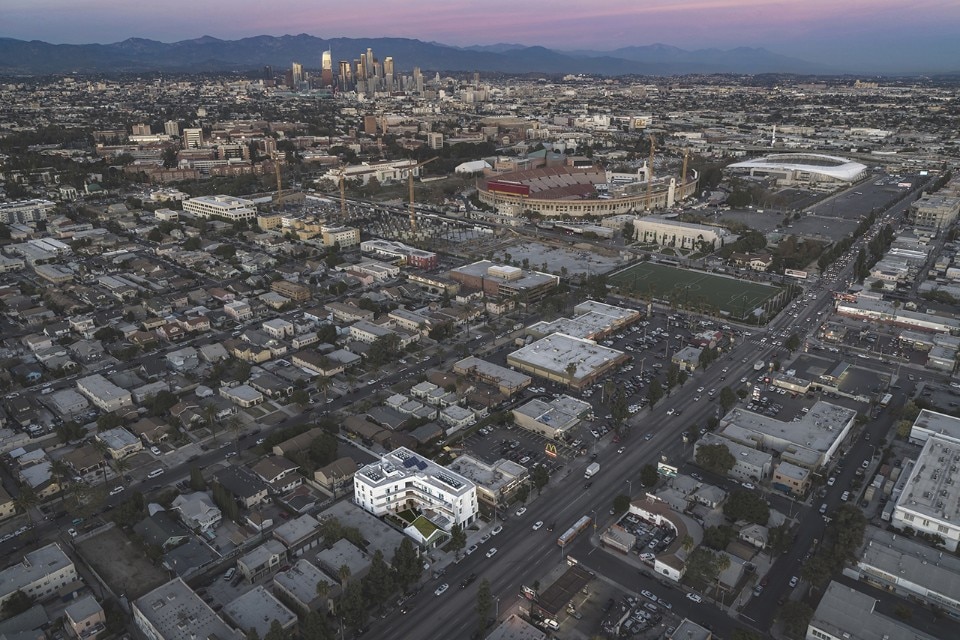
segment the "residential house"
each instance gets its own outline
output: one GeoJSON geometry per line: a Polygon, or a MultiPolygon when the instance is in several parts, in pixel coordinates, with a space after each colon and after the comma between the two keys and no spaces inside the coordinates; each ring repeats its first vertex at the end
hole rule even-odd
{"type": "Polygon", "coordinates": [[[221,511],[206,492],[195,492],[187,494],[181,494],[175,498],[172,504],[172,508],[180,513],[180,518],[187,527],[192,530],[209,531],[216,527],[222,519],[221,511]]]}
{"type": "Polygon", "coordinates": [[[138,534],[145,543],[155,545],[165,551],[187,541],[190,537],[190,532],[185,529],[166,511],[161,510],[145,518],[134,526],[134,532],[138,534]]]}
{"type": "Polygon", "coordinates": [[[271,493],[276,495],[287,493],[301,484],[302,478],[297,472],[299,466],[285,458],[277,456],[267,456],[259,461],[252,467],[252,471],[258,475],[261,479],[269,485],[271,493]]]}
{"type": "Polygon", "coordinates": [[[286,549],[281,542],[274,539],[269,539],[241,557],[237,561],[237,568],[250,583],[254,582],[280,565],[286,558],[286,549]]]}
{"type": "Polygon", "coordinates": [[[253,509],[259,505],[267,499],[269,487],[259,476],[244,467],[236,467],[232,466],[218,471],[214,474],[214,480],[230,493],[237,502],[246,509],[253,509]]]}

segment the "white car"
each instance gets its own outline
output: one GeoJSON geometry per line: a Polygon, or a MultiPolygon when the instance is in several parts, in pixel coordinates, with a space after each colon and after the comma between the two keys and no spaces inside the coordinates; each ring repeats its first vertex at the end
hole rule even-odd
{"type": "Polygon", "coordinates": [[[475,544],[468,547],[465,551],[465,555],[469,555],[476,551],[479,547],[475,544]]]}
{"type": "Polygon", "coordinates": [[[68,534],[72,537],[77,537],[78,533],[76,529],[75,528],[72,528],[68,529],[68,534]]]}
{"type": "Polygon", "coordinates": [[[755,485],[749,482],[743,482],[742,485],[745,489],[751,490],[755,489],[755,485]]]}
{"type": "Polygon", "coordinates": [[[833,487],[836,481],[836,478],[834,477],[830,477],[827,482],[827,485],[833,487]]]}
{"type": "Polygon", "coordinates": [[[491,531],[491,535],[495,536],[499,534],[503,529],[502,525],[498,525],[491,531]]]}
{"type": "Polygon", "coordinates": [[[491,558],[497,553],[497,549],[496,547],[492,547],[487,551],[486,556],[487,558],[491,558]]]}
{"type": "Polygon", "coordinates": [[[687,593],[686,598],[696,603],[702,603],[702,598],[700,595],[693,593],[687,593]]]}
{"type": "Polygon", "coordinates": [[[519,517],[520,516],[524,515],[526,513],[527,509],[526,507],[520,507],[515,513],[515,515],[519,517]]]}
{"type": "Polygon", "coordinates": [[[675,411],[675,409],[671,408],[665,413],[669,416],[670,416],[674,415],[675,411]]]}
{"type": "Polygon", "coordinates": [[[842,500],[840,501],[846,502],[849,498],[849,491],[844,491],[841,495],[840,499],[842,500]]]}
{"type": "Polygon", "coordinates": [[[789,585],[791,588],[795,588],[799,582],[798,577],[794,576],[790,577],[789,585]]]}
{"type": "Polygon", "coordinates": [[[532,526],[532,530],[534,531],[538,530],[543,526],[543,522],[541,521],[536,521],[532,526]]]}
{"type": "Polygon", "coordinates": [[[117,486],[110,490],[109,495],[112,496],[118,495],[118,494],[123,492],[125,488],[124,486],[117,486]]]}
{"type": "Polygon", "coordinates": [[[445,583],[439,586],[434,592],[435,596],[439,596],[446,592],[447,589],[448,591],[449,585],[445,583]]]}
{"type": "Polygon", "coordinates": [[[152,446],[151,448],[150,446],[150,451],[153,455],[157,456],[161,456],[162,455],[162,451],[157,447],[156,446],[152,446]]]}

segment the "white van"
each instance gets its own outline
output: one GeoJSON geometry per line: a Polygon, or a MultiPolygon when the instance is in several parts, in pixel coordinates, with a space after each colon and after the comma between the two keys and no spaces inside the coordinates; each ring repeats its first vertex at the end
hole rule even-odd
{"type": "Polygon", "coordinates": [[[163,468],[159,468],[152,471],[147,474],[147,478],[155,478],[163,474],[164,473],[164,469],[163,468]]]}

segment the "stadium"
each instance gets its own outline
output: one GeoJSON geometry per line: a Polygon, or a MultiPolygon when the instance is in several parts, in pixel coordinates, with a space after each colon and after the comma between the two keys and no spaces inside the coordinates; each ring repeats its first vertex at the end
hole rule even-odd
{"type": "Polygon", "coordinates": [[[785,153],[787,154],[772,154],[732,164],[727,167],[727,171],[759,177],[774,177],[779,186],[826,184],[842,184],[851,183],[863,178],[867,169],[866,165],[840,157],[820,154],[785,153]]]}
{"type": "Polygon", "coordinates": [[[504,173],[483,179],[477,184],[479,200],[504,215],[520,216],[525,212],[533,212],[545,217],[603,217],[672,207],[674,203],[697,193],[698,176],[695,171],[689,170],[686,181],[678,181],[676,177],[665,177],[654,179],[649,190],[646,180],[639,178],[624,184],[617,181],[600,166],[571,166],[563,165],[504,173]]]}

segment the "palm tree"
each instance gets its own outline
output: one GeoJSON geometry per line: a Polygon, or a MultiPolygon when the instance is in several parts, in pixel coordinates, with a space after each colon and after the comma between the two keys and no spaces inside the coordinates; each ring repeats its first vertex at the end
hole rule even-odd
{"type": "Polygon", "coordinates": [[[126,458],[115,459],[113,465],[116,473],[118,477],[118,479],[122,479],[125,472],[130,469],[130,464],[126,458]]]}
{"type": "Polygon", "coordinates": [[[233,414],[226,420],[226,427],[232,432],[237,450],[239,453],[240,437],[240,433],[243,429],[243,425],[239,415],[233,414]]]}
{"type": "Polygon", "coordinates": [[[328,391],[331,385],[331,379],[327,376],[321,375],[316,382],[316,386],[317,390],[323,394],[324,402],[326,404],[328,397],[328,391]]]}
{"type": "Polygon", "coordinates": [[[34,489],[30,485],[22,484],[19,488],[20,492],[15,501],[16,508],[23,510],[27,517],[29,525],[32,527],[33,523],[33,516],[31,509],[38,504],[39,499],[34,489]]]}
{"type": "Polygon", "coordinates": [[[102,463],[101,469],[102,468],[105,486],[107,482],[107,459],[109,450],[106,444],[98,439],[93,439],[93,445],[101,455],[102,463]]]}
{"type": "Polygon", "coordinates": [[[214,443],[217,443],[217,431],[215,427],[216,419],[216,408],[211,404],[209,404],[204,406],[203,412],[206,423],[212,434],[214,443]]]}
{"type": "Polygon", "coordinates": [[[51,475],[62,493],[66,479],[71,477],[72,475],[71,469],[61,460],[53,460],[50,469],[51,475]]]}
{"type": "Polygon", "coordinates": [[[344,564],[340,567],[338,573],[341,581],[341,585],[344,589],[351,575],[351,572],[348,566],[344,564]]]}

